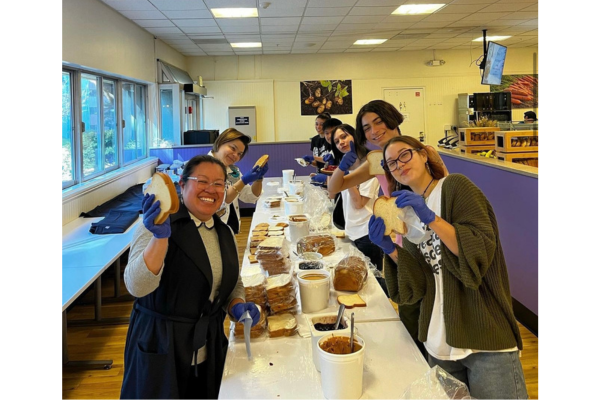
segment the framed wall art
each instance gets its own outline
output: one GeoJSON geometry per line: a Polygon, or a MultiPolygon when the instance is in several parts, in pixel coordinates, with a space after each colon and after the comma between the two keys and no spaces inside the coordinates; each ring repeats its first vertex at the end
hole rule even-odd
{"type": "Polygon", "coordinates": [[[304,81],[300,82],[300,91],[301,97],[300,101],[301,109],[301,115],[317,115],[323,112],[328,112],[333,115],[336,114],[352,114],[352,80],[320,80],[318,81],[304,81]]]}

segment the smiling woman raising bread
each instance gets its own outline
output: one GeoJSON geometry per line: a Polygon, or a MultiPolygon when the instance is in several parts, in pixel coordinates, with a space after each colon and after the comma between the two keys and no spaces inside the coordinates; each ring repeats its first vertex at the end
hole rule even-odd
{"type": "MultiPolygon", "coordinates": [[[[223,371],[228,340],[224,334],[223,324],[226,313],[236,322],[248,310],[254,326],[259,320],[260,314],[254,303],[246,303],[244,290],[239,274],[239,264],[235,239],[231,229],[215,213],[222,204],[226,186],[226,166],[214,157],[203,154],[187,161],[179,182],[181,193],[179,209],[160,224],[155,224],[155,219],[160,212],[160,202],[154,195],[146,194],[142,202],[143,224],[135,232],[125,273],[125,282],[128,290],[135,298],[125,347],[124,370],[121,398],[135,399],[180,398],[217,398],[223,371]]],[[[158,198],[162,193],[170,191],[156,191],[158,198]]]]}

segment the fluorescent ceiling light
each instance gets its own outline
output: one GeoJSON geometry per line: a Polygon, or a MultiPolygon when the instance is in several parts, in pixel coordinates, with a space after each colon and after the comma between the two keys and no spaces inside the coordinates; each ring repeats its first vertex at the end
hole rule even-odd
{"type": "Polygon", "coordinates": [[[215,8],[211,10],[215,18],[241,18],[258,17],[258,13],[257,8],[215,8]]]}
{"type": "MultiPolygon", "coordinates": [[[[501,41],[509,38],[512,36],[486,36],[486,41],[501,41]]],[[[473,41],[478,42],[482,42],[483,40],[483,36],[478,38],[473,40],[473,41]]]]}
{"type": "Polygon", "coordinates": [[[406,4],[408,5],[403,5],[396,9],[391,15],[410,15],[425,14],[429,14],[434,12],[446,5],[447,4],[406,4]]]}
{"type": "Polygon", "coordinates": [[[352,44],[356,45],[376,45],[384,43],[388,39],[366,39],[362,40],[358,40],[352,44]]]}
{"type": "Polygon", "coordinates": [[[231,43],[231,46],[234,48],[249,48],[262,47],[262,43],[258,42],[248,42],[244,43],[231,43]]]}

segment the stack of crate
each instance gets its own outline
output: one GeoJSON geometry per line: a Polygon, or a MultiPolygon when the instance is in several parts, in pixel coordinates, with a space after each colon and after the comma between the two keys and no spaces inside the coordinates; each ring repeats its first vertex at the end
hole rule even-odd
{"type": "Polygon", "coordinates": [[[461,154],[478,154],[482,152],[487,152],[495,149],[495,133],[501,130],[497,127],[469,127],[467,128],[459,128],[459,138],[458,147],[461,154]]]}
{"type": "Polygon", "coordinates": [[[519,130],[517,131],[500,131],[496,133],[496,139],[495,144],[496,156],[498,160],[532,166],[538,168],[538,130],[519,130]]]}

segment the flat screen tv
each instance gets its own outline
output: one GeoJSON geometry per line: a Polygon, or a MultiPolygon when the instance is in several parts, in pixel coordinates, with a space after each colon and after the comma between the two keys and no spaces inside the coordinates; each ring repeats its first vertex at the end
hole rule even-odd
{"type": "Polygon", "coordinates": [[[184,132],[183,145],[189,145],[210,144],[214,143],[219,134],[219,130],[192,130],[184,132]]]}
{"type": "Polygon", "coordinates": [[[507,47],[490,41],[488,42],[488,46],[486,54],[484,67],[481,84],[490,85],[500,85],[507,51],[507,47]]]}

